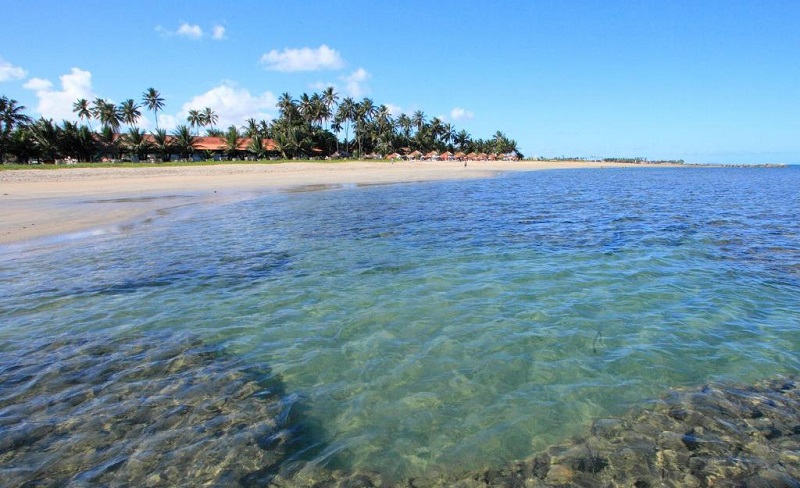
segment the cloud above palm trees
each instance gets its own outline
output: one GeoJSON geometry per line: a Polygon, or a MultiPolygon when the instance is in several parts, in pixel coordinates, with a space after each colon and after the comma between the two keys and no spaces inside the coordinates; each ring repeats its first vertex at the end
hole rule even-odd
{"type": "Polygon", "coordinates": [[[458,121],[466,120],[470,120],[475,116],[472,112],[460,107],[456,107],[451,110],[450,115],[453,120],[458,121]]]}
{"type": "Polygon", "coordinates": [[[15,80],[24,78],[27,74],[26,70],[18,66],[14,66],[9,62],[0,57],[0,82],[15,80]]]}
{"type": "Polygon", "coordinates": [[[248,90],[238,86],[233,82],[229,81],[217,86],[202,94],[196,96],[182,105],[182,108],[176,119],[179,124],[186,120],[189,110],[194,109],[212,108],[219,118],[217,127],[226,127],[230,125],[239,125],[248,118],[254,118],[258,120],[271,120],[276,110],[277,99],[273,93],[268,91],[258,94],[253,94],[248,90]]]}
{"type": "Polygon", "coordinates": [[[340,53],[324,44],[316,48],[311,48],[307,47],[299,48],[286,48],[280,51],[274,49],[262,55],[259,62],[268,70],[284,72],[312,71],[327,70],[337,70],[344,67],[344,61],[340,53]]]}
{"type": "Polygon", "coordinates": [[[70,72],[59,77],[61,88],[56,90],[50,80],[39,78],[31,78],[22,87],[34,91],[39,100],[36,109],[43,117],[53,119],[57,121],[64,120],[78,120],[73,110],[73,105],[76,100],[83,98],[91,100],[96,96],[92,87],[92,73],[73,67],[70,72]]]}

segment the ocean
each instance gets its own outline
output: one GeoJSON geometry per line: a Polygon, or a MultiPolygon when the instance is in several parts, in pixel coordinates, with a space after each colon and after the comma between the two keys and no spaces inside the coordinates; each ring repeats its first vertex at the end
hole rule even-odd
{"type": "Polygon", "coordinates": [[[587,432],[598,419],[614,418],[651,404],[667,391],[713,383],[746,384],[800,373],[800,167],[782,168],[666,168],[544,171],[506,174],[490,179],[281,191],[223,205],[185,209],[100,234],[0,249],[0,440],[0,478],[8,483],[156,483],[194,485],[193,480],[246,484],[304,473],[373,473],[387,481],[454,476],[471,470],[502,467],[587,432]]]}

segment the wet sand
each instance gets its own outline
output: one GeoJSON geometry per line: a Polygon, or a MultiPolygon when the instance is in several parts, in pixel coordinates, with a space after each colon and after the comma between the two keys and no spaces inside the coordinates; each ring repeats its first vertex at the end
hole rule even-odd
{"type": "Polygon", "coordinates": [[[226,164],[207,166],[157,166],[141,168],[73,168],[17,170],[0,172],[0,199],[4,212],[0,220],[0,246],[37,239],[94,230],[143,218],[180,207],[252,197],[266,192],[284,189],[354,184],[363,185],[473,178],[488,178],[504,172],[578,168],[653,167],[646,165],[612,163],[557,161],[531,161],[513,162],[496,161],[492,162],[469,162],[467,166],[460,162],[338,162],[258,164],[226,164]]]}

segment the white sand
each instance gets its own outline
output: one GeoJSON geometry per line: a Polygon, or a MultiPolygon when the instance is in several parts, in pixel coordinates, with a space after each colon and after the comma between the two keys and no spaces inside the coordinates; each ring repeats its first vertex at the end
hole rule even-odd
{"type": "Polygon", "coordinates": [[[628,166],[641,167],[648,166],[586,162],[499,162],[470,162],[466,167],[460,162],[368,162],[241,164],[198,166],[127,168],[64,168],[56,170],[17,170],[0,172],[0,198],[3,206],[0,221],[0,245],[100,228],[130,221],[189,205],[256,196],[266,191],[326,185],[361,184],[380,184],[466,178],[486,178],[508,171],[525,171],[549,169],[614,167],[628,166]]]}

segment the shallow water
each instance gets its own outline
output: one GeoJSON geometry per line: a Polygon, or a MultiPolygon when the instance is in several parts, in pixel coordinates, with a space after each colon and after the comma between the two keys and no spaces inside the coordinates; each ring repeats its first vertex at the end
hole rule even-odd
{"type": "Polygon", "coordinates": [[[60,335],[123,337],[132,334],[189,333],[234,359],[235,368],[261,364],[302,409],[304,444],[282,464],[377,472],[389,479],[450,474],[521,459],[584,430],[595,418],[612,416],[654,398],[669,387],[694,385],[711,380],[748,381],[800,371],[800,170],[790,169],[679,169],[556,171],[512,174],[489,180],[441,182],[276,194],[223,206],[171,214],[128,231],[48,246],[10,249],[0,254],[0,357],[6,358],[29,342],[60,335]]]}

